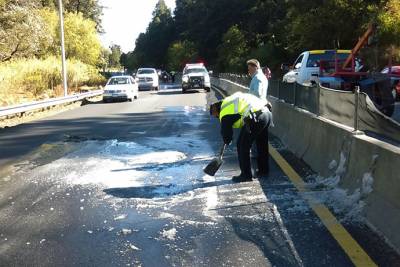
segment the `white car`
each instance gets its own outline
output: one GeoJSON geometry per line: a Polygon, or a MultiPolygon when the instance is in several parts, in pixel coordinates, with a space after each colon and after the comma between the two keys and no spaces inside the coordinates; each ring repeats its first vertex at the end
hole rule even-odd
{"type": "Polygon", "coordinates": [[[136,80],[138,83],[138,88],[141,89],[159,90],[159,77],[156,69],[152,68],[139,68],[136,74],[136,80]]]}
{"type": "Polygon", "coordinates": [[[183,71],[182,82],[182,93],[184,93],[188,90],[193,89],[204,89],[208,92],[210,91],[211,85],[210,80],[209,73],[202,62],[197,64],[187,64],[184,69],[183,71]]]}
{"type": "Polygon", "coordinates": [[[138,86],[134,78],[130,76],[114,76],[109,79],[104,89],[103,96],[103,102],[107,102],[115,100],[125,100],[132,101],[138,98],[138,86]]]}

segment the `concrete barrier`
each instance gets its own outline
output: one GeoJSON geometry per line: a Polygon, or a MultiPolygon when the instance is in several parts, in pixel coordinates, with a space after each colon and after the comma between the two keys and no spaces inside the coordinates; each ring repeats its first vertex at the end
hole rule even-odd
{"type": "MultiPolygon", "coordinates": [[[[281,139],[294,154],[305,161],[315,172],[324,177],[333,177],[340,179],[338,184],[340,188],[347,190],[348,195],[357,195],[365,205],[362,211],[363,216],[370,227],[384,235],[391,244],[399,250],[400,246],[400,232],[397,227],[400,223],[400,176],[395,167],[400,166],[400,147],[395,146],[364,135],[355,135],[352,128],[323,118],[283,102],[273,97],[268,97],[273,106],[274,121],[275,127],[271,128],[270,132],[281,139]]],[[[238,91],[244,91],[243,87],[225,80],[217,81],[213,79],[214,84],[229,94],[238,91]]]]}

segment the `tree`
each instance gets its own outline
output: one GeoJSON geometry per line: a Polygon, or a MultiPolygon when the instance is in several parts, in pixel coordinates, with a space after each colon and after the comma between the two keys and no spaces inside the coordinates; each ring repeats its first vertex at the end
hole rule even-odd
{"type": "Polygon", "coordinates": [[[245,65],[244,63],[246,54],[248,53],[248,50],[244,34],[240,30],[237,25],[234,25],[223,35],[222,40],[222,44],[219,46],[218,51],[219,69],[225,71],[236,72],[243,71],[245,65]]]}
{"type": "Polygon", "coordinates": [[[49,37],[49,32],[47,31],[45,22],[39,15],[36,9],[31,4],[21,5],[22,6],[11,4],[0,6],[0,61],[7,61],[17,57],[27,57],[42,54],[41,48],[50,44],[51,40],[49,37]]]}
{"type": "Polygon", "coordinates": [[[136,41],[135,53],[138,64],[143,65],[157,67],[165,67],[166,57],[168,48],[174,38],[174,34],[173,21],[170,9],[165,4],[164,0],[159,0],[153,12],[153,17],[145,33],[141,33],[136,41]]]}
{"type": "Polygon", "coordinates": [[[109,49],[103,48],[102,47],[99,60],[98,65],[102,70],[104,72],[106,72],[106,70],[109,66],[109,61],[111,53],[109,49]]]}
{"type": "Polygon", "coordinates": [[[118,68],[121,66],[120,61],[120,60],[122,53],[121,47],[118,45],[114,45],[110,46],[110,48],[111,52],[109,58],[109,66],[113,68],[118,68]]]}
{"type": "Polygon", "coordinates": [[[172,43],[167,52],[167,66],[169,70],[181,70],[185,64],[190,62],[195,61],[198,56],[197,52],[197,48],[195,47],[194,43],[186,40],[182,41],[179,41],[172,43]]]}
{"type": "Polygon", "coordinates": [[[379,40],[381,43],[382,47],[386,48],[387,52],[386,57],[393,57],[392,59],[400,62],[400,38],[399,40],[400,32],[400,0],[389,0],[384,7],[380,12],[378,16],[379,26],[379,40]]]}
{"type": "MultiPolygon", "coordinates": [[[[95,22],[97,31],[102,33],[101,20],[102,13],[103,7],[100,5],[99,0],[63,0],[63,7],[65,12],[70,13],[77,13],[75,14],[81,13],[85,19],[89,19],[95,22]]],[[[58,0],[32,0],[37,3],[37,5],[47,8],[56,9],[58,10],[58,0]]]]}

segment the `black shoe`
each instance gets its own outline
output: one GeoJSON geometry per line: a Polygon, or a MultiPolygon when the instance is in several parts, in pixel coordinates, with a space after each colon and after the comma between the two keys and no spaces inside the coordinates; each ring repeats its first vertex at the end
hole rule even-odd
{"type": "Polygon", "coordinates": [[[240,175],[236,176],[233,176],[232,180],[234,183],[247,182],[252,181],[252,177],[240,175]]]}

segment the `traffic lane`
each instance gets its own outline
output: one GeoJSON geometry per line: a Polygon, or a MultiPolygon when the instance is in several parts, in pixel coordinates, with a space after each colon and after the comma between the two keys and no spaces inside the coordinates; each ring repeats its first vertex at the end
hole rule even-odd
{"type": "MultiPolygon", "coordinates": [[[[128,102],[118,102],[106,104],[98,102],[80,107],[80,108],[61,113],[54,116],[14,127],[0,130],[0,166],[4,166],[8,163],[17,158],[30,152],[45,142],[54,142],[58,140],[64,140],[76,136],[80,136],[80,138],[96,138],[100,139],[116,137],[117,138],[126,136],[129,132],[134,133],[136,127],[133,122],[141,124],[141,127],[151,127],[151,121],[159,119],[162,115],[160,111],[163,106],[173,105],[182,106],[204,106],[204,98],[201,94],[191,97],[181,97],[177,102],[174,97],[170,97],[163,95],[164,90],[157,92],[148,91],[144,92],[140,92],[139,99],[132,103],[128,102]],[[110,125],[109,121],[116,122],[110,125]],[[95,133],[92,129],[96,129],[95,133]]],[[[166,93],[172,90],[165,89],[166,93]]],[[[177,95],[180,90],[175,90],[177,95]]]]}
{"type": "MultiPolygon", "coordinates": [[[[65,151],[73,154],[83,147],[95,150],[103,144],[107,147],[120,147],[127,144],[106,140],[88,141],[80,135],[65,142],[47,144],[23,164],[19,164],[17,174],[2,178],[2,186],[1,199],[2,214],[1,223],[1,236],[4,242],[0,249],[3,263],[21,263],[40,262],[43,258],[48,259],[39,264],[44,266],[65,265],[82,265],[94,263],[98,266],[113,266],[132,262],[132,257],[125,255],[137,250],[134,244],[129,243],[126,236],[130,235],[129,231],[136,233],[136,229],[131,230],[130,225],[138,225],[153,232],[154,240],[160,237],[159,230],[163,223],[147,217],[143,218],[128,208],[129,216],[133,216],[133,223],[122,223],[125,213],[117,213],[118,209],[122,209],[124,205],[117,207],[119,201],[114,199],[109,200],[109,195],[98,195],[99,191],[79,184],[71,184],[65,185],[64,181],[51,180],[55,177],[73,173],[78,170],[85,170],[85,164],[91,159],[84,159],[79,153],[77,162],[84,165],[65,164],[57,165],[56,161],[67,157],[65,151]],[[120,227],[114,230],[114,226],[110,226],[113,222],[120,227]],[[63,169],[68,165],[73,169],[63,169]],[[157,226],[154,231],[153,224],[157,226]],[[52,249],[46,249],[50,245],[52,249]]],[[[189,155],[194,147],[205,146],[201,144],[193,144],[194,133],[187,130],[194,126],[197,132],[198,121],[205,114],[200,114],[204,109],[197,110],[185,107],[177,109],[169,108],[164,115],[152,120],[153,128],[146,134],[148,127],[143,127],[140,120],[131,120],[136,127],[133,136],[124,136],[124,140],[140,142],[152,137],[169,137],[162,142],[161,149],[165,149],[166,144],[174,147],[180,142],[189,155]],[[189,135],[184,142],[182,135],[189,135]],[[159,127],[166,123],[171,127],[159,127]],[[170,138],[176,134],[176,140],[170,138]]],[[[143,243],[146,249],[160,250],[160,244],[156,241],[147,246],[147,231],[143,243]]],[[[146,255],[148,262],[155,266],[159,263],[163,263],[164,259],[146,255]]],[[[109,162],[96,161],[99,167],[108,166],[109,162]]],[[[144,148],[149,148],[153,148],[155,141],[152,139],[144,148]]],[[[198,95],[186,96],[191,97],[205,99],[204,95],[198,95]]],[[[190,171],[192,167],[186,163],[186,171],[190,171]]],[[[136,151],[134,147],[123,153],[129,154],[130,150],[136,151]]],[[[162,104],[168,104],[168,100],[162,99],[162,104]]],[[[175,105],[186,103],[179,101],[175,105]]],[[[102,130],[93,127],[93,131],[102,130]]],[[[114,173],[123,173],[116,169],[114,173]]],[[[130,142],[133,147],[138,144],[130,142]]],[[[154,253],[162,257],[162,253],[154,253]]],[[[196,169],[201,172],[201,166],[196,169]]],[[[139,151],[144,147],[138,146],[139,151]]],[[[115,125],[120,124],[117,119],[115,125]]]]}

